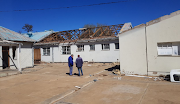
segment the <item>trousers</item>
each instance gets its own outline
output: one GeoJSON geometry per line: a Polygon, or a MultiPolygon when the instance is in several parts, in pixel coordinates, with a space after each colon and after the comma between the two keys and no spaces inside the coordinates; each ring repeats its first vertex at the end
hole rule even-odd
{"type": "Polygon", "coordinates": [[[72,75],[73,70],[73,66],[69,67],[70,70],[69,75],[72,75]]]}
{"type": "Polygon", "coordinates": [[[80,77],[80,71],[83,76],[83,74],[82,67],[78,67],[79,75],[80,77]]]}

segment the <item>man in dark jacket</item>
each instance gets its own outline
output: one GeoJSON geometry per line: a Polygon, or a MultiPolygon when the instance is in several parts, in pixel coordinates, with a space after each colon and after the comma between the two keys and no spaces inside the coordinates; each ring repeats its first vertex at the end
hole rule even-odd
{"type": "Polygon", "coordinates": [[[80,56],[79,54],[78,57],[76,60],[76,68],[77,66],[79,73],[79,77],[80,75],[80,71],[83,76],[83,73],[82,69],[83,61],[81,57],[80,56]]]}
{"type": "Polygon", "coordinates": [[[69,75],[72,76],[73,66],[73,53],[68,59],[68,64],[70,71],[69,75]]]}

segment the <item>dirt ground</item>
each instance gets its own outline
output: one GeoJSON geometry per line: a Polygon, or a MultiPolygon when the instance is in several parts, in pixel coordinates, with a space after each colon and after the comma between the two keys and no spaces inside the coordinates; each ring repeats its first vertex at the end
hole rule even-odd
{"type": "Polygon", "coordinates": [[[73,73],[76,75],[70,76],[67,74],[69,70],[66,63],[55,63],[47,64],[38,64],[33,68],[25,69],[22,74],[14,75],[0,78],[0,104],[122,104],[180,104],[180,98],[179,100],[180,90],[180,83],[173,83],[166,81],[154,81],[153,78],[148,79],[148,78],[129,77],[127,76],[115,75],[110,71],[104,70],[113,66],[108,63],[104,64],[100,63],[92,64],[85,64],[83,67],[84,76],[77,76],[78,70],[74,67],[73,73]],[[79,86],[81,88],[76,88],[75,86],[79,86]]]}

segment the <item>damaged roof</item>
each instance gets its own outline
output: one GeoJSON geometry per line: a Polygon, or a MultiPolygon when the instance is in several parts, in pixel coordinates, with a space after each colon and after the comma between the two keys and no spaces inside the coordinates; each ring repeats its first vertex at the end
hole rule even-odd
{"type": "Polygon", "coordinates": [[[0,27],[0,38],[3,40],[16,41],[22,41],[35,42],[35,40],[22,35],[18,33],[8,29],[1,26],[0,27]]]}

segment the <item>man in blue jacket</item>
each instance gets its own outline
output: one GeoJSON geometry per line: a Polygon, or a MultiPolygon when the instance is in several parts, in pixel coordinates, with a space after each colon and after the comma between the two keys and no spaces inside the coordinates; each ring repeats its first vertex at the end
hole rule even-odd
{"type": "Polygon", "coordinates": [[[79,54],[78,57],[76,60],[76,68],[77,66],[79,73],[79,77],[80,75],[80,71],[83,76],[83,73],[82,69],[83,61],[81,57],[80,56],[79,54]]]}
{"type": "Polygon", "coordinates": [[[73,53],[68,59],[68,64],[70,71],[69,75],[72,76],[73,66],[73,53]]]}

